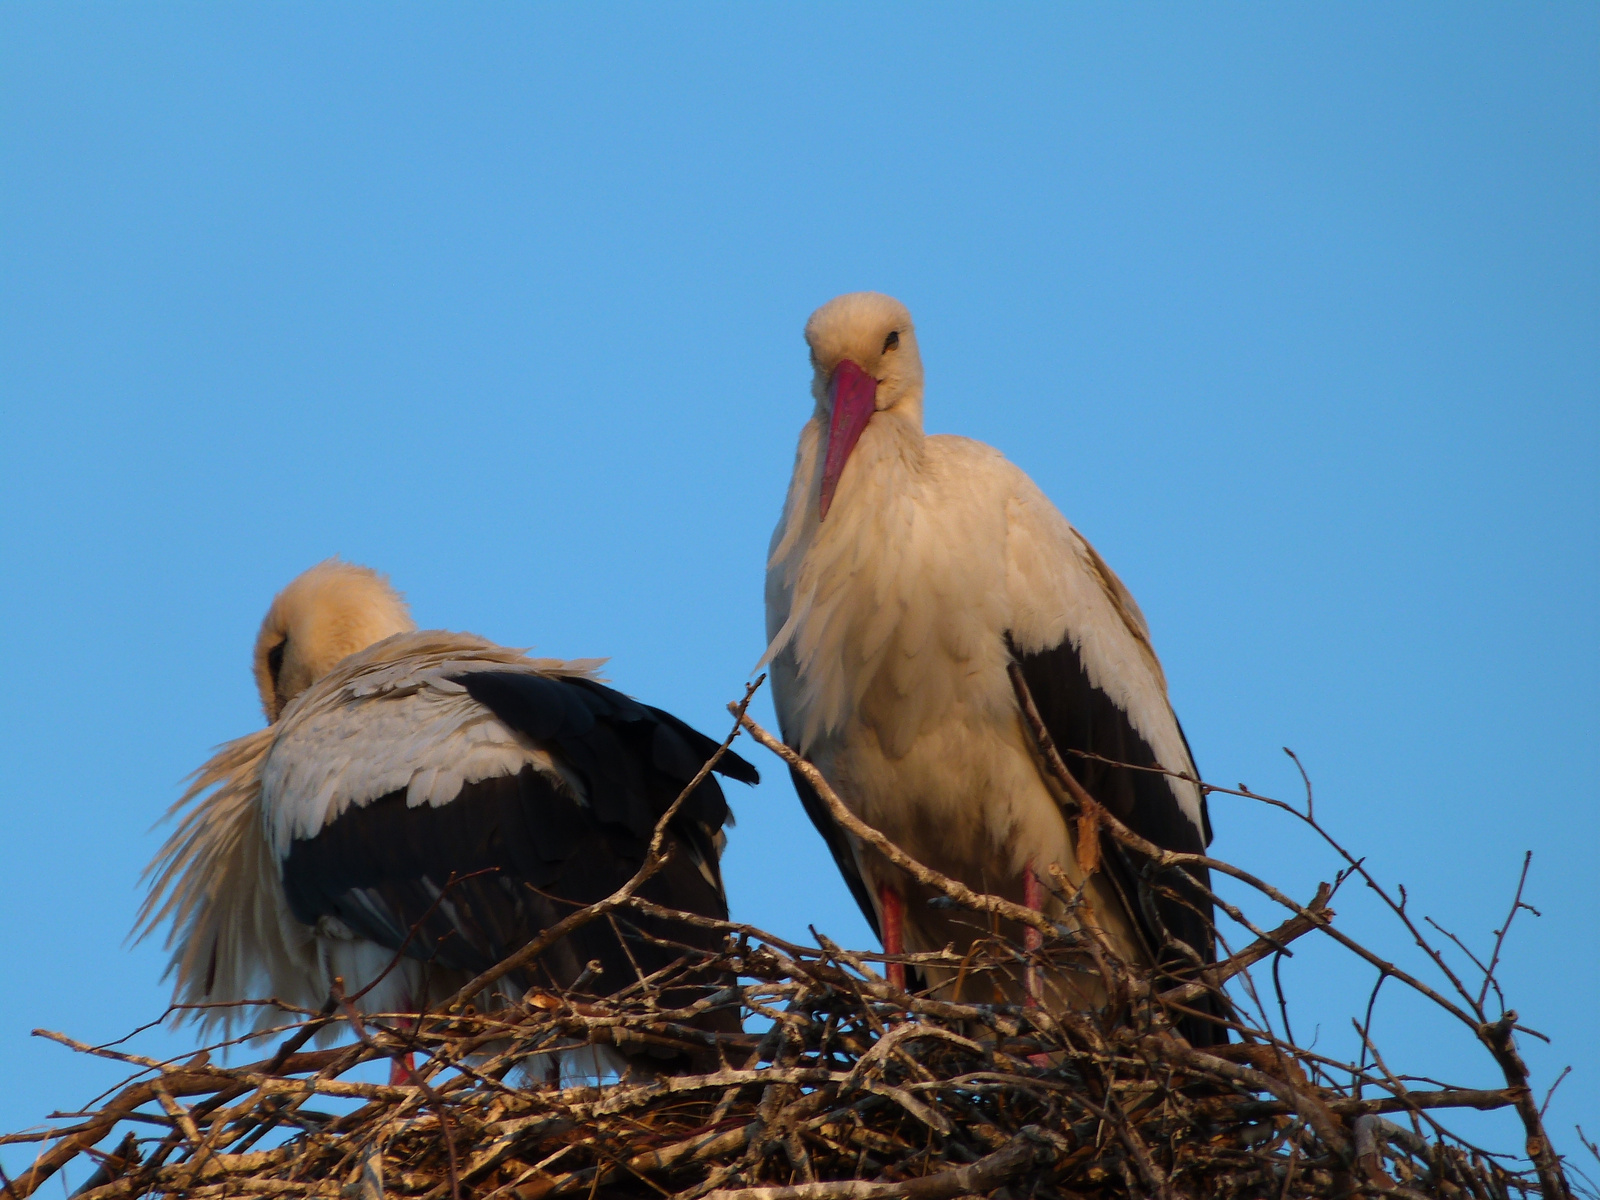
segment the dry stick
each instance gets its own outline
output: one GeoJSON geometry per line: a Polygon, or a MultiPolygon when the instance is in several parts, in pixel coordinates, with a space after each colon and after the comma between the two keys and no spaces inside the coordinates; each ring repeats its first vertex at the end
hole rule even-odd
{"type": "Polygon", "coordinates": [[[1564,1080],[1573,1070],[1569,1063],[1563,1069],[1548,1090],[1545,1099],[1539,1109],[1539,1114],[1542,1119],[1546,1113],[1556,1091],[1564,1080]]]}
{"type": "Polygon", "coordinates": [[[1330,1101],[1328,1107],[1335,1113],[1344,1116],[1408,1111],[1412,1109],[1467,1108],[1489,1111],[1511,1106],[1515,1101],[1510,1089],[1442,1089],[1430,1091],[1407,1091],[1403,1094],[1371,1099],[1347,1099],[1330,1101]]]}
{"type": "Polygon", "coordinates": [[[1287,953],[1280,952],[1273,954],[1271,969],[1272,980],[1284,1031],[1285,1040],[1293,1044],[1295,1039],[1292,1029],[1292,1023],[1289,1015],[1287,999],[1281,979],[1281,964],[1287,953]]]}
{"type": "Polygon", "coordinates": [[[397,1089],[365,1084],[339,1084],[330,1091],[329,1085],[313,1086],[311,1081],[287,1080],[284,1076],[320,1071],[338,1062],[341,1055],[349,1054],[352,1047],[338,1047],[294,1055],[281,1066],[277,1076],[266,1073],[271,1062],[260,1062],[236,1068],[229,1068],[208,1064],[198,1066],[170,1063],[104,1051],[56,1032],[40,1029],[34,1031],[35,1035],[82,1053],[143,1066],[162,1072],[158,1078],[128,1085],[123,1094],[138,1087],[159,1084],[176,1096],[204,1093],[223,1083],[236,1081],[254,1086],[278,1084],[277,1091],[296,1094],[322,1090],[331,1095],[405,1095],[397,1089]]]}
{"type": "MultiPolygon", "coordinates": [[[[1486,978],[1486,988],[1492,980],[1489,967],[1484,964],[1461,939],[1430,916],[1425,915],[1423,921],[1445,937],[1461,951],[1486,978]]],[[[1506,1007],[1503,993],[1499,989],[1497,982],[1493,982],[1502,1010],[1506,1007]]],[[[1484,998],[1481,994],[1475,1002],[1481,1009],[1484,998]]]]}
{"type": "Polygon", "coordinates": [[[548,928],[520,950],[482,973],[459,990],[443,1007],[444,1011],[457,1011],[482,992],[509,974],[533,962],[547,950],[575,930],[623,905],[665,865],[666,857],[662,850],[668,826],[686,801],[709,775],[737,737],[748,704],[767,676],[763,675],[747,685],[744,699],[729,708],[738,718],[729,734],[657,821],[644,861],[633,877],[605,899],[572,913],[548,928]]]}
{"type": "Polygon", "coordinates": [[[1062,1151],[1055,1138],[1037,1126],[1027,1126],[1005,1146],[976,1162],[923,1177],[899,1182],[839,1181],[785,1186],[742,1188],[708,1192],[701,1200],[951,1200],[955,1197],[992,1192],[1008,1179],[1038,1163],[1047,1162],[1062,1151]]]}
{"type": "MultiPolygon", "coordinates": [[[[412,1082],[435,1109],[447,1155],[448,1179],[452,1200],[461,1200],[459,1172],[452,1128],[447,1109],[438,1094],[418,1072],[410,1071],[412,1082]]],[[[335,977],[331,996],[344,1010],[350,1027],[362,1044],[380,1052],[382,1050],[368,1032],[351,999],[344,994],[342,977],[335,977]]]]}
{"type": "Polygon", "coordinates": [[[1559,1162],[1549,1142],[1528,1081],[1529,1072],[1514,1044],[1512,1033],[1517,1017],[1515,1010],[1508,1010],[1499,1020],[1479,1026],[1479,1036],[1501,1067],[1513,1096],[1513,1103],[1523,1123],[1526,1136],[1526,1153],[1536,1168],[1545,1200],[1570,1200],[1571,1195],[1559,1162]]]}
{"type": "Polygon", "coordinates": [[[944,894],[965,908],[1010,919],[1053,938],[1060,936],[1056,924],[1040,913],[997,896],[975,892],[965,885],[930,868],[913,858],[879,831],[862,820],[847,807],[816,767],[741,711],[737,719],[756,741],[780,757],[793,769],[802,775],[824,801],[834,819],[851,834],[870,845],[893,864],[922,884],[944,894]]]}
{"type": "MultiPolygon", "coordinates": [[[[125,1088],[93,1118],[38,1158],[30,1169],[11,1182],[11,1189],[20,1200],[25,1200],[48,1178],[78,1154],[94,1145],[120,1121],[139,1107],[155,1099],[158,1085],[171,1096],[208,1094],[238,1077],[260,1076],[269,1063],[258,1063],[235,1069],[208,1067],[197,1070],[176,1069],[166,1072],[158,1079],[134,1083],[125,1088]]],[[[303,1065],[294,1059],[278,1065],[278,1073],[288,1074],[314,1070],[333,1053],[325,1051],[297,1057],[316,1062],[303,1065]]],[[[57,1035],[51,1038],[83,1052],[93,1052],[94,1048],[57,1035]]]]}
{"type": "Polygon", "coordinates": [[[1590,1140],[1584,1132],[1581,1125],[1575,1125],[1575,1129],[1582,1143],[1590,1152],[1599,1163],[1600,1161],[1600,1143],[1590,1140]]]}
{"type": "Polygon", "coordinates": [[[1352,1075],[1351,1090],[1354,1097],[1359,1099],[1361,1095],[1362,1083],[1365,1073],[1367,1049],[1372,1045],[1369,1036],[1377,998],[1384,983],[1389,976],[1381,970],[1368,999],[1363,1022],[1357,1026],[1362,1042],[1362,1051],[1352,1075]]]}
{"type": "Polygon", "coordinates": [[[1295,916],[1208,970],[1206,979],[1177,986],[1161,992],[1157,998],[1165,1004],[1185,1004],[1204,995],[1257,962],[1271,955],[1280,954],[1288,944],[1318,927],[1319,921],[1329,921],[1335,914],[1327,906],[1331,891],[1328,883],[1322,883],[1306,910],[1315,916],[1295,916]]]}
{"type": "MultiPolygon", "coordinates": [[[[1502,927],[1496,931],[1496,938],[1488,966],[1484,969],[1485,979],[1478,995],[1478,1003],[1480,1010],[1486,998],[1489,987],[1494,981],[1494,975],[1506,937],[1518,911],[1524,907],[1538,915],[1536,910],[1523,902],[1522,897],[1531,863],[1532,851],[1528,850],[1525,854],[1518,883],[1510,910],[1502,927]]],[[[1499,990],[1497,983],[1494,987],[1498,994],[1499,990]]]]}

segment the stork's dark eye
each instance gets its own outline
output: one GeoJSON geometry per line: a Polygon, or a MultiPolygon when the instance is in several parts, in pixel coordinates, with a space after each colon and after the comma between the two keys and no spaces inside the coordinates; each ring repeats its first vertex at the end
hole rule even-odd
{"type": "Polygon", "coordinates": [[[267,653],[267,663],[271,678],[276,688],[281,671],[287,642],[286,638],[274,646],[267,653]]]}
{"type": "Polygon", "coordinates": [[[899,343],[899,332],[896,330],[890,332],[887,336],[883,345],[882,352],[886,353],[897,348],[899,343]]]}

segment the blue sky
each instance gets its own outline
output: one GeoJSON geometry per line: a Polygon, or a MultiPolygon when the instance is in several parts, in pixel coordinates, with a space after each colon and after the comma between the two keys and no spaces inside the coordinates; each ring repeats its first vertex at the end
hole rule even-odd
{"type": "MultiPolygon", "coordinates": [[[[1207,778],[1293,796],[1292,746],[1312,773],[1323,819],[1416,906],[1482,948],[1503,917],[1524,849],[1535,852],[1527,898],[1543,912],[1512,932],[1503,975],[1513,1005],[1555,1044],[1526,1046],[1541,1088],[1574,1064],[1550,1110],[1558,1145],[1575,1152],[1574,1121],[1600,1131],[1597,751],[1600,653],[1600,10],[1585,5],[1477,6],[747,6],[9,5],[0,10],[0,613],[9,678],[0,693],[0,842],[9,851],[0,911],[11,966],[0,975],[0,1125],[12,1130],[83,1102],[116,1076],[27,1035],[37,1025],[106,1040],[162,1011],[160,947],[125,945],[159,816],[212,746],[260,724],[247,664],[256,625],[277,588],[331,553],[388,570],[422,621],[564,656],[610,655],[616,684],[717,734],[762,646],[762,563],[809,401],[801,324],[814,306],[847,289],[887,290],[913,309],[928,371],[928,427],[988,440],[1028,470],[1125,578],[1150,618],[1178,708],[1207,778]]],[[[776,763],[764,785],[740,794],[726,868],[735,915],[779,932],[870,939],[776,763]]],[[[1215,851],[1307,897],[1335,865],[1301,834],[1245,800],[1214,799],[1215,851]]],[[[1373,1032],[1393,1065],[1492,1087],[1492,1064],[1463,1031],[1386,991],[1373,1032]]],[[[1373,977],[1311,942],[1284,972],[1299,1032],[1341,1054],[1373,977]]],[[[1335,904],[1345,929],[1410,964],[1404,935],[1353,887],[1335,904]]],[[[1463,1129],[1510,1148],[1511,1123],[1474,1113],[1463,1129]]],[[[193,1044],[184,1032],[142,1039],[152,1053],[193,1044]]]]}

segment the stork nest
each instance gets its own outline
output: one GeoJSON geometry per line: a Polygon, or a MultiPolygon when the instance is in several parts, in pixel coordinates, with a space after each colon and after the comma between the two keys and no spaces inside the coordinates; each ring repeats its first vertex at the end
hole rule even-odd
{"type": "MultiPolygon", "coordinates": [[[[31,1167],[0,1192],[22,1200],[79,1155],[98,1164],[76,1194],[87,1200],[119,1200],[150,1195],[541,1200],[551,1197],[673,1197],[680,1200],[933,1200],[984,1194],[1011,1197],[1469,1197],[1572,1196],[1565,1163],[1552,1152],[1514,1040],[1516,1013],[1483,1011],[1501,946],[1483,963],[1483,993],[1462,984],[1451,999],[1335,931],[1329,899],[1352,873],[1387,895],[1348,854],[1347,868],[1304,906],[1266,887],[1292,914],[1197,980],[1177,985],[1092,947],[1110,1002],[1096,1011],[1050,1011],[1033,1004],[973,1004],[895,987],[879,953],[845,951],[821,935],[801,946],[748,926],[689,917],[727,934],[719,952],[689,951],[674,967],[603,997],[533,990],[516,1006],[482,1013],[461,999],[410,1024],[362,1016],[338,994],[318,1013],[287,1009],[276,1054],[245,1066],[157,1060],[42,1033],[79,1052],[117,1059],[140,1072],[114,1095],[60,1127],[0,1139],[41,1144],[31,1167]],[[1416,988],[1465,1022],[1506,1078],[1499,1090],[1420,1086],[1392,1071],[1361,1030],[1361,1061],[1342,1063],[1294,1044],[1258,1003],[1251,1018],[1249,968],[1311,932],[1333,937],[1380,973],[1416,988]],[[690,1073],[654,1074],[641,1065],[597,1088],[520,1083],[529,1062],[583,1042],[616,1047],[643,1065],[656,1053],[695,1063],[690,1073]],[[1491,1154],[1449,1133],[1437,1117],[1448,1109],[1507,1107],[1522,1119],[1525,1159],[1491,1154]],[[1198,1050],[1173,1031],[1179,1015],[1231,979],[1232,1043],[1198,1050]],[[734,1008],[763,1032],[708,1033],[707,1013],[734,1008]],[[379,1065],[416,1056],[408,1084],[366,1083],[379,1065]],[[312,1036],[343,1028],[348,1044],[307,1052],[312,1036]],[[664,999],[699,987],[695,1004],[671,1009],[664,999]],[[708,971],[738,982],[707,995],[708,971]]],[[[1016,976],[1083,954],[1082,935],[1060,930],[1022,945],[991,937],[964,959],[968,973],[1016,976]]],[[[628,888],[567,918],[539,940],[545,944],[586,920],[662,913],[628,888]]],[[[987,924],[997,904],[926,872],[953,904],[973,902],[987,924]]],[[[937,965],[942,956],[906,956],[906,965],[937,965]]],[[[741,721],[760,741],[777,744],[742,713],[741,721]]]]}

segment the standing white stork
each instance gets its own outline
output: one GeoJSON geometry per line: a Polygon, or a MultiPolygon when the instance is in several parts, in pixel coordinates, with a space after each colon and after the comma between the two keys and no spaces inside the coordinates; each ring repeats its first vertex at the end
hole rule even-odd
{"type": "MultiPolygon", "coordinates": [[[[357,1005],[368,1013],[412,1013],[455,991],[576,908],[606,897],[639,869],[659,818],[717,746],[670,714],[637,702],[596,681],[601,660],[538,660],[470,634],[416,630],[405,604],[384,578],[366,568],[330,560],[305,571],[275,598],[255,644],[254,672],[269,726],[221,747],[198,772],[174,813],[211,789],[185,816],[148,871],[156,876],[139,918],[144,932],[168,919],[176,999],[189,1004],[227,1005],[271,996],[312,1010],[325,1002],[337,976],[353,996],[398,962],[357,1005]]],[[[675,961],[669,942],[715,950],[720,935],[679,922],[629,914],[627,923],[591,922],[554,946],[531,966],[504,978],[480,1004],[516,1000],[531,986],[571,989],[596,959],[602,972],[584,991],[609,994],[675,961]]],[[[729,812],[717,780],[707,777],[668,827],[668,862],[638,893],[666,907],[726,920],[719,856],[729,812]]],[[[754,784],[756,770],[730,751],[717,765],[720,773],[754,784]]],[[[242,1014],[237,1007],[209,1007],[193,1015],[225,1027],[242,1014]]],[[[582,1074],[625,1066],[604,1054],[582,1074]]],[[[254,1013],[258,1029],[278,1019],[270,1006],[254,1013]]],[[[711,1027],[737,1030],[737,1014],[721,1014],[711,1027]]],[[[726,981],[708,978],[689,982],[711,989],[726,981]]]]}
{"type": "MultiPolygon", "coordinates": [[[[1078,781],[1124,823],[1164,848],[1200,852],[1211,838],[1205,799],[1192,782],[1071,756],[1081,750],[1116,762],[1195,773],[1144,618],[1124,585],[1025,474],[994,449],[966,438],[923,434],[923,372],[911,316],[901,303],[879,293],[841,295],[814,313],[807,324],[816,408],[800,435],[794,474],[769,554],[766,600],[775,705],[786,742],[814,763],[851,810],[915,858],[971,887],[1056,912],[1069,923],[1092,917],[1124,958],[1179,973],[1216,957],[1209,902],[1187,877],[1151,890],[1119,847],[1104,838],[1100,869],[1086,873],[1020,712],[1007,667],[1018,663],[1049,732],[1078,781]],[[1039,885],[1057,865],[1086,902],[1067,914],[1039,885]]],[[[866,917],[891,954],[965,949],[988,929],[929,901],[934,896],[838,826],[798,773],[796,788],[866,917]]],[[[1051,976],[1058,1003],[1094,1004],[1102,991],[1079,971],[1051,976]]],[[[1225,1039],[1219,1027],[1190,1017],[1180,1027],[1199,1043],[1225,1039]]]]}

